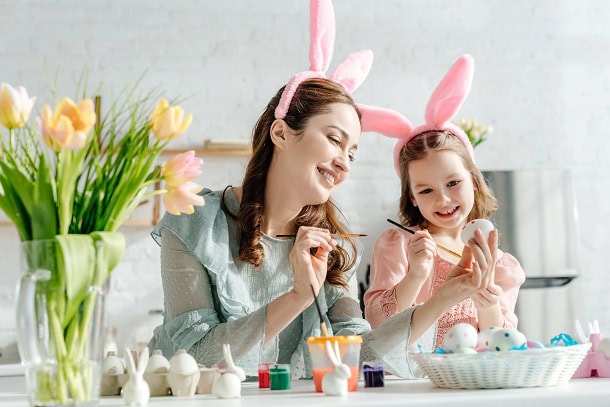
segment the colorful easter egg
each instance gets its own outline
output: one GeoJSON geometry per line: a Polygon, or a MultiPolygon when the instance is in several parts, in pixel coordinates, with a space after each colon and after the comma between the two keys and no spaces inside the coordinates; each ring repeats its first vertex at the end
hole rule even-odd
{"type": "Polygon", "coordinates": [[[456,352],[461,349],[466,348],[470,348],[474,349],[477,343],[477,331],[472,325],[464,323],[458,323],[448,330],[444,338],[443,345],[444,352],[456,352]]]}
{"type": "Polygon", "coordinates": [[[493,333],[502,328],[494,326],[491,326],[479,332],[478,335],[477,346],[480,347],[487,347],[489,346],[488,342],[490,338],[493,333]]]}
{"type": "Polygon", "coordinates": [[[489,348],[493,351],[506,351],[516,349],[525,348],[527,341],[526,337],[520,332],[516,329],[512,328],[503,328],[494,332],[491,336],[489,340],[489,348]]]}

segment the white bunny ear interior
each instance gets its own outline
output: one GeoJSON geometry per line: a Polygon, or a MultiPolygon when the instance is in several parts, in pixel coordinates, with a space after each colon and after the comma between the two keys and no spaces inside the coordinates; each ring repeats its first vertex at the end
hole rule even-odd
{"type": "Polygon", "coordinates": [[[336,28],[335,27],[335,17],[333,5],[331,0],[310,0],[310,50],[309,54],[311,71],[326,72],[330,64],[333,54],[336,28]]]}
{"type": "Polygon", "coordinates": [[[365,79],[369,73],[373,62],[373,53],[369,50],[364,50],[350,54],[333,72],[328,79],[341,84],[350,94],[357,89],[365,79]]]}
{"type": "Polygon", "coordinates": [[[136,372],[136,368],[134,360],[130,349],[126,347],[124,350],[124,358],[126,362],[128,374],[132,375],[136,372]]]}
{"type": "Polygon", "coordinates": [[[140,354],[138,361],[137,367],[138,373],[143,374],[147,366],[149,359],[149,349],[147,346],[140,354]]]}
{"type": "Polygon", "coordinates": [[[439,84],[433,93],[429,101],[426,109],[425,118],[427,125],[439,128],[454,117],[468,95],[471,88],[474,72],[474,61],[472,57],[466,54],[460,57],[453,65],[439,84]]]}

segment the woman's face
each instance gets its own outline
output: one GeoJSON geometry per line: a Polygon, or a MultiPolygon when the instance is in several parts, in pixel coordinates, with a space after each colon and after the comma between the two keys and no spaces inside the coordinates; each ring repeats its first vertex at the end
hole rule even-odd
{"type": "Polygon", "coordinates": [[[412,161],[408,165],[409,178],[411,187],[412,200],[428,223],[429,230],[434,233],[441,229],[461,229],[465,223],[474,205],[474,186],[471,175],[464,166],[462,159],[457,153],[447,150],[441,151],[430,151],[424,158],[412,161]]]}
{"type": "Polygon", "coordinates": [[[319,204],[327,201],[335,187],[345,180],[350,170],[350,166],[355,156],[361,129],[358,116],[354,108],[348,104],[337,103],[329,105],[329,112],[311,117],[302,133],[296,136],[293,134],[287,135],[282,170],[287,175],[286,182],[295,187],[295,191],[300,194],[304,202],[309,205],[319,204]]]}

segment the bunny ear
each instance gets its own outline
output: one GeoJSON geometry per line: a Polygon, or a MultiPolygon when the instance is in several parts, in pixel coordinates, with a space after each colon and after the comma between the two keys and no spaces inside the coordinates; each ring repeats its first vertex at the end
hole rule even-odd
{"type": "Polygon", "coordinates": [[[226,363],[229,368],[233,368],[235,367],[230,348],[230,344],[223,344],[223,355],[226,363]]]}
{"type": "Polygon", "coordinates": [[[310,0],[310,50],[309,54],[311,71],[326,72],[330,64],[334,48],[335,36],[335,16],[333,6],[331,0],[310,0]]]}
{"type": "Polygon", "coordinates": [[[338,341],[335,341],[334,343],[334,347],[338,360],[339,363],[342,363],[342,359],[339,345],[338,341]]]}
{"type": "Polygon", "coordinates": [[[474,71],[474,63],[473,58],[467,54],[460,57],[453,65],[434,91],[427,105],[425,116],[426,124],[435,127],[442,127],[443,124],[451,120],[455,115],[470,92],[474,71]]]}
{"type": "Polygon", "coordinates": [[[149,359],[149,349],[147,346],[140,354],[140,355],[137,366],[137,370],[139,374],[143,374],[144,373],[148,363],[149,359]]]}
{"type": "Polygon", "coordinates": [[[124,350],[124,357],[126,361],[127,366],[127,370],[130,375],[134,375],[136,371],[136,368],[134,360],[131,352],[129,348],[126,347],[124,350]]]}
{"type": "Polygon", "coordinates": [[[391,138],[397,138],[401,139],[410,135],[414,127],[406,117],[399,113],[393,110],[379,107],[361,104],[357,104],[362,114],[361,121],[362,132],[368,132],[370,131],[377,132],[391,138]]]}
{"type": "Polygon", "coordinates": [[[333,72],[328,79],[341,84],[350,94],[356,89],[357,89],[367,76],[371,68],[373,60],[373,53],[369,50],[363,50],[358,52],[350,54],[333,72]]]}
{"type": "Polygon", "coordinates": [[[326,348],[326,352],[332,364],[336,366],[340,364],[340,360],[337,360],[337,356],[329,340],[328,339],[325,343],[326,348]]]}

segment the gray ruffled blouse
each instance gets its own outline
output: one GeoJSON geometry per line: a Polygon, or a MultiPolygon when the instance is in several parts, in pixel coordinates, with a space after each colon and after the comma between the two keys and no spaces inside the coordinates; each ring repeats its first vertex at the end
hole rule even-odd
{"type": "MultiPolygon", "coordinates": [[[[293,379],[310,378],[312,374],[306,338],[320,335],[319,317],[314,303],[276,337],[264,344],[266,305],[292,288],[293,282],[289,255],[295,240],[278,239],[265,235],[260,238],[266,255],[259,269],[239,259],[239,234],[236,219],[240,204],[231,188],[225,191],[223,206],[221,193],[205,189],[201,194],[205,200],[205,206],[195,207],[194,214],[177,216],[166,213],[152,233],[152,237],[161,247],[161,268],[164,297],[164,323],[155,329],[149,350],[160,349],[168,359],[179,349],[186,349],[200,363],[209,366],[223,361],[222,344],[229,343],[235,361],[251,377],[257,376],[258,363],[274,362],[291,363],[293,379]]],[[[362,316],[357,293],[357,265],[344,276],[348,283],[347,289],[325,283],[318,298],[327,325],[334,335],[362,335],[361,360],[383,360],[387,371],[403,377],[414,377],[418,375],[407,357],[407,345],[410,333],[411,308],[390,318],[373,331],[362,316]]]]}

